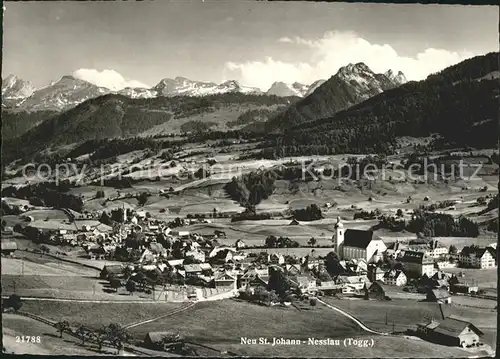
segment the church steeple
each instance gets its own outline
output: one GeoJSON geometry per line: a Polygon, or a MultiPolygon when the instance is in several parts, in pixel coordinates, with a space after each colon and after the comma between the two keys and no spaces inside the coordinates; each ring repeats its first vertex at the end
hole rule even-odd
{"type": "Polygon", "coordinates": [[[341,245],[343,244],[344,240],[344,227],[340,217],[337,217],[337,221],[334,227],[335,231],[334,230],[333,242],[333,246],[335,251],[341,260],[343,258],[341,245]]]}

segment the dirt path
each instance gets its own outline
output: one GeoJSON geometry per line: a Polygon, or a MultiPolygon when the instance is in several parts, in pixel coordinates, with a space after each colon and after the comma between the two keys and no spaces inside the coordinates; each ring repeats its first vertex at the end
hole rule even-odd
{"type": "Polygon", "coordinates": [[[342,310],[319,299],[317,299],[318,301],[330,309],[331,309],[343,315],[353,321],[362,329],[370,333],[374,334],[387,336],[390,333],[386,333],[375,331],[369,328],[365,325],[359,320],[350,314],[342,310]]]}
{"type": "MultiPolygon", "coordinates": [[[[54,298],[48,298],[29,296],[22,296],[22,300],[31,301],[45,301],[62,302],[85,303],[123,303],[130,304],[134,303],[161,304],[161,301],[141,300],[98,300],[76,299],[54,298]]],[[[8,296],[2,296],[2,298],[8,298],[8,296]]]]}
{"type": "Polygon", "coordinates": [[[129,329],[158,320],[184,311],[191,308],[192,307],[196,304],[196,302],[192,302],[194,303],[191,303],[187,306],[180,308],[168,313],[161,316],[155,317],[155,318],[131,324],[124,326],[125,329],[129,329]]]}

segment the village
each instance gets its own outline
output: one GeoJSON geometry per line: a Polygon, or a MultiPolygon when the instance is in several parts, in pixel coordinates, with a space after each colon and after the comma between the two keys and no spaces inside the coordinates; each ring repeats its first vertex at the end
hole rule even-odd
{"type": "MultiPolygon", "coordinates": [[[[388,245],[371,230],[344,228],[344,222],[339,216],[331,229],[331,251],[325,256],[316,254],[314,237],[308,242],[309,253],[301,257],[287,254],[286,247],[291,246],[288,238],[267,238],[266,244],[273,242],[279,250],[268,252],[266,246],[253,248],[240,239],[230,239],[223,230],[214,230],[213,234],[199,234],[186,229],[197,223],[212,223],[208,218],[177,218],[169,222],[152,218],[148,212],[123,208],[116,209],[109,214],[103,212],[98,221],[76,216],[68,210],[71,220],[55,229],[46,230],[32,227],[34,220],[29,215],[21,216],[24,222],[11,227],[2,223],[2,238],[16,232],[41,245],[34,253],[71,260],[65,253],[49,250],[49,246],[71,246],[83,249],[85,263],[105,262],[99,277],[108,282],[107,293],[141,293],[156,302],[197,302],[230,299],[241,300],[270,307],[297,308],[305,303],[313,308],[319,302],[332,304],[355,300],[390,301],[400,299],[415,302],[433,302],[438,304],[441,311],[441,318],[428,318],[423,322],[415,322],[410,331],[414,335],[430,342],[466,348],[483,346],[482,333],[474,323],[474,318],[467,320],[445,315],[442,307],[462,298],[496,298],[475,283],[463,279],[463,269],[481,271],[497,267],[496,244],[480,247],[471,244],[459,251],[452,246],[446,247],[431,238],[412,240],[396,240],[388,245]],[[104,224],[108,217],[114,219],[112,226],[104,224]],[[335,299],[324,302],[325,298],[335,299]]],[[[2,256],[15,257],[17,248],[16,241],[2,240],[2,256]]],[[[289,226],[300,226],[300,222],[293,219],[289,226]]]]}

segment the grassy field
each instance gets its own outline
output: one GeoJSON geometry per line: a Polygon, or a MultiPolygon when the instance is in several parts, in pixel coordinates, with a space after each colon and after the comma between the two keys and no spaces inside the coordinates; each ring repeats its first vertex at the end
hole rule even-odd
{"type": "Polygon", "coordinates": [[[193,308],[176,316],[139,326],[130,330],[136,338],[141,338],[149,331],[163,330],[167,327],[180,333],[188,339],[217,349],[230,351],[240,355],[279,356],[358,357],[415,357],[416,353],[420,357],[432,357],[464,354],[459,350],[396,337],[366,336],[353,322],[323,306],[298,310],[294,308],[267,307],[231,300],[200,303],[193,308]],[[372,348],[317,346],[304,344],[297,346],[241,345],[241,337],[254,338],[267,338],[270,343],[276,338],[282,338],[306,340],[310,338],[322,339],[327,338],[337,339],[354,338],[373,339],[376,344],[372,348]]]}
{"type": "Polygon", "coordinates": [[[15,293],[22,296],[35,296],[53,298],[80,299],[105,300],[131,300],[152,299],[151,295],[137,292],[131,295],[122,287],[116,292],[109,288],[109,283],[98,278],[100,271],[69,263],[60,261],[48,256],[41,256],[31,253],[24,253],[28,256],[24,259],[2,258],[2,295],[9,295],[15,293]]]}
{"type": "MultiPolygon", "coordinates": [[[[438,303],[421,302],[406,300],[379,301],[351,300],[339,300],[325,297],[325,301],[342,309],[358,318],[370,328],[380,331],[387,332],[392,331],[394,321],[394,330],[398,332],[403,332],[409,329],[415,329],[417,324],[429,318],[433,318],[439,321],[442,317],[438,303]]],[[[485,332],[484,340],[488,344],[492,345],[495,343],[497,323],[496,322],[496,311],[492,309],[483,309],[449,305],[443,305],[443,312],[445,317],[453,315],[472,321],[476,326],[485,332]]]]}
{"type": "MultiPolygon", "coordinates": [[[[333,233],[333,225],[337,219],[329,218],[323,220],[308,222],[302,222],[298,225],[290,225],[290,220],[277,219],[273,220],[246,221],[232,222],[226,219],[222,220],[216,219],[213,223],[207,224],[197,224],[184,227],[179,229],[201,234],[213,234],[215,230],[221,230],[225,231],[227,237],[217,239],[221,244],[228,245],[233,245],[237,239],[242,239],[249,246],[261,246],[265,244],[265,239],[269,236],[273,235],[277,237],[284,236],[296,241],[301,245],[306,245],[312,236],[317,240],[316,246],[330,246],[333,233]]],[[[367,229],[376,223],[376,221],[356,221],[348,220],[343,224],[348,228],[352,228],[367,229]]]]}
{"type": "Polygon", "coordinates": [[[453,273],[457,273],[461,272],[464,273],[464,277],[459,278],[461,282],[471,285],[479,286],[480,289],[497,289],[497,284],[498,275],[497,268],[486,269],[482,269],[460,268],[448,268],[443,270],[444,272],[453,273]]]}
{"type": "Polygon", "coordinates": [[[153,318],[170,313],[170,312],[183,306],[183,303],[169,303],[165,302],[159,303],[83,303],[61,302],[39,301],[25,301],[23,305],[22,310],[51,320],[58,321],[66,320],[73,324],[84,324],[91,328],[97,329],[103,326],[112,323],[116,323],[124,326],[153,318]]]}

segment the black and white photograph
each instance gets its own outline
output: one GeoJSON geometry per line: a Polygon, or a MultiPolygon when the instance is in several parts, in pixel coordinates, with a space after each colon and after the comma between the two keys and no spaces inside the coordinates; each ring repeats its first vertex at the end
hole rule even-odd
{"type": "Polygon", "coordinates": [[[2,354],[41,356],[388,358],[495,358],[497,343],[500,101],[499,10],[498,6],[291,1],[158,0],[154,1],[3,1],[1,148],[1,240],[2,354]]]}

